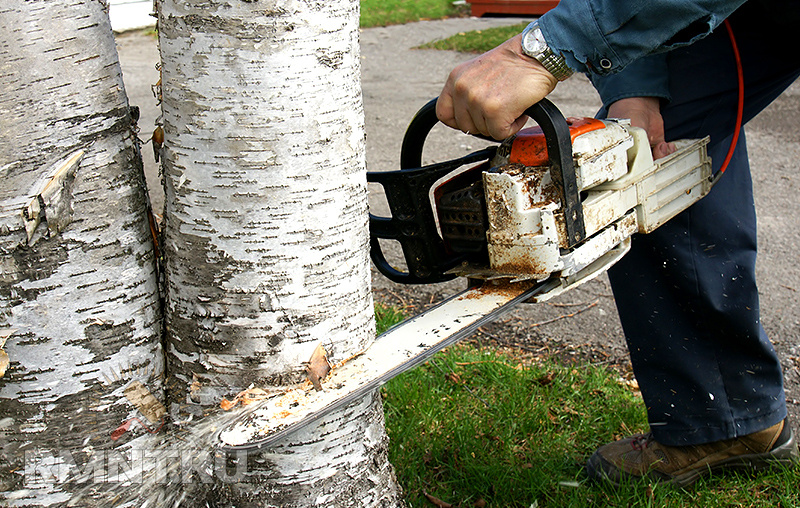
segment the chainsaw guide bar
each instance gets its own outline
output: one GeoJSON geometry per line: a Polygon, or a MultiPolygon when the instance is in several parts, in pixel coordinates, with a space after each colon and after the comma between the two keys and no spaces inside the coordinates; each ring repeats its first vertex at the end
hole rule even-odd
{"type": "Polygon", "coordinates": [[[473,333],[479,327],[496,319],[516,305],[558,285],[558,279],[536,283],[526,282],[512,283],[487,281],[483,285],[465,290],[423,313],[413,317],[381,334],[363,353],[332,370],[322,383],[322,392],[303,388],[301,383],[294,389],[260,402],[252,409],[248,409],[236,420],[218,431],[216,441],[223,450],[258,450],[274,444],[296,431],[361,398],[398,375],[425,362],[436,353],[473,333]]]}

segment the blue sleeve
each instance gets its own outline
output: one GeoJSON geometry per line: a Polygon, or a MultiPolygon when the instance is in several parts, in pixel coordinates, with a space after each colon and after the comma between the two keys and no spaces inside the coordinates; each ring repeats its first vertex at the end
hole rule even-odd
{"type": "Polygon", "coordinates": [[[602,75],[590,73],[589,77],[606,107],[617,100],[633,97],[656,97],[670,101],[666,53],[659,53],[646,56],[631,63],[621,72],[617,73],[602,75]]]}
{"type": "Polygon", "coordinates": [[[601,75],[617,72],[643,56],[659,51],[665,51],[689,44],[707,35],[746,0],[561,0],[556,7],[543,15],[539,21],[545,39],[550,47],[563,54],[569,66],[575,71],[590,72],[601,75]]]}

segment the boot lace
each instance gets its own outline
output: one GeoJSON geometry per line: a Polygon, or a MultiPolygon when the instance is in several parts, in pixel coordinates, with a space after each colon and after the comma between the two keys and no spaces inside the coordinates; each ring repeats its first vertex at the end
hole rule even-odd
{"type": "Polygon", "coordinates": [[[646,434],[640,435],[633,438],[631,444],[632,448],[638,451],[646,449],[653,440],[653,436],[651,432],[646,434]]]}

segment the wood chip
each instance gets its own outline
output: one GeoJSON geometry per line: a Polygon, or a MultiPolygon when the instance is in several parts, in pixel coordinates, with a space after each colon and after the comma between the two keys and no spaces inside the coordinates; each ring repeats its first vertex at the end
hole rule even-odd
{"type": "Polygon", "coordinates": [[[9,356],[4,350],[0,349],[0,377],[3,377],[7,369],[10,362],[9,356]]]}
{"type": "Polygon", "coordinates": [[[162,403],[156,399],[154,395],[139,381],[134,381],[123,390],[126,397],[151,423],[156,423],[160,422],[166,413],[166,409],[162,403]]]}
{"type": "Polygon", "coordinates": [[[317,391],[321,391],[322,389],[321,382],[330,371],[331,367],[327,358],[327,354],[323,346],[320,343],[314,351],[308,364],[307,371],[307,377],[317,391]]]}

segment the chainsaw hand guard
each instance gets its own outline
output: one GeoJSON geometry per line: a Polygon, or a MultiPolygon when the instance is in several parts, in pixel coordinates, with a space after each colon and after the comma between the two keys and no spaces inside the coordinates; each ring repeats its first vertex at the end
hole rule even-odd
{"type": "Polygon", "coordinates": [[[463,165],[488,161],[494,156],[496,146],[461,158],[425,167],[386,172],[368,172],[368,182],[378,183],[383,186],[392,217],[380,217],[370,214],[370,252],[372,260],[380,272],[394,282],[410,284],[421,284],[441,282],[452,279],[456,276],[444,273],[466,259],[466,255],[450,252],[438,232],[435,217],[429,201],[429,190],[435,182],[463,165]],[[391,266],[386,259],[378,239],[396,240],[400,243],[409,271],[403,272],[391,266]]]}
{"type": "MultiPolygon", "coordinates": [[[[420,109],[409,125],[402,144],[400,170],[385,172],[367,172],[368,182],[378,183],[383,186],[391,213],[390,217],[369,216],[371,258],[380,272],[395,283],[418,284],[442,282],[456,277],[447,271],[470,259],[471,253],[454,252],[440,236],[429,196],[431,188],[437,181],[464,165],[482,163],[458,178],[467,181],[471,177],[479,181],[481,172],[490,170],[488,162],[495,156],[498,147],[490,147],[451,161],[422,166],[422,155],[424,143],[430,131],[438,122],[435,111],[437,99],[433,99],[420,109]],[[409,272],[401,271],[391,266],[386,259],[379,241],[381,238],[400,242],[409,272]]],[[[571,245],[580,242],[584,237],[583,219],[573,162],[569,126],[560,111],[548,100],[544,99],[524,112],[538,123],[544,133],[554,177],[563,190],[562,201],[564,205],[567,232],[571,245]]]]}

